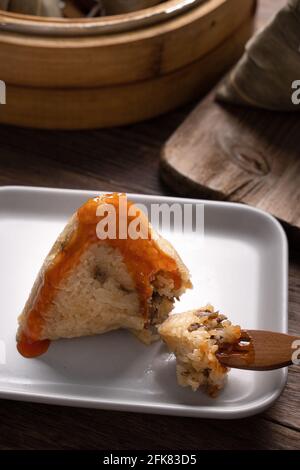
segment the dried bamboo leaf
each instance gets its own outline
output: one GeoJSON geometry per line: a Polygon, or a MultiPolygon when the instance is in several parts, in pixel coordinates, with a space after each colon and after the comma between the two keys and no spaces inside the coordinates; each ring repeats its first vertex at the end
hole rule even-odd
{"type": "Polygon", "coordinates": [[[292,83],[300,78],[300,0],[289,0],[288,4],[273,19],[266,28],[259,32],[248,42],[244,55],[218,90],[217,95],[218,100],[237,104],[258,107],[273,110],[300,110],[292,101],[292,83]]]}

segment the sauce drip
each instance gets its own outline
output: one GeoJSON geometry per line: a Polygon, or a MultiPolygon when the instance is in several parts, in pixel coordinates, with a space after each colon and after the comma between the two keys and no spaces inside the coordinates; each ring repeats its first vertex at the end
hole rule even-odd
{"type": "Polygon", "coordinates": [[[29,338],[23,333],[21,333],[20,337],[17,343],[17,348],[20,354],[25,357],[28,358],[36,357],[41,355],[47,351],[49,347],[50,343],[50,340],[33,341],[29,338]]]}
{"type": "MultiPolygon", "coordinates": [[[[67,243],[61,249],[54,259],[53,263],[44,274],[43,280],[33,305],[28,314],[25,328],[18,339],[17,349],[24,357],[35,357],[46,352],[50,344],[49,340],[40,340],[44,323],[43,316],[52,302],[61,282],[79,262],[81,256],[89,246],[95,243],[105,243],[120,250],[127,268],[133,279],[140,299],[140,308],[147,325],[149,303],[153,290],[152,282],[159,271],[167,271],[173,281],[175,289],[179,289],[181,285],[181,278],[176,261],[160,249],[156,242],[152,238],[147,218],[143,216],[139,219],[149,237],[133,239],[128,236],[124,239],[118,237],[120,223],[124,223],[124,216],[119,204],[122,196],[124,201],[125,196],[115,193],[88,200],[77,212],[78,223],[76,228],[67,243]],[[107,214],[97,216],[97,209],[102,203],[114,205],[116,215],[116,238],[99,239],[96,230],[97,225],[107,214]]],[[[129,208],[134,204],[126,200],[128,209],[125,213],[127,229],[133,220],[141,215],[141,211],[137,210],[133,216],[128,214],[129,208]]]]}

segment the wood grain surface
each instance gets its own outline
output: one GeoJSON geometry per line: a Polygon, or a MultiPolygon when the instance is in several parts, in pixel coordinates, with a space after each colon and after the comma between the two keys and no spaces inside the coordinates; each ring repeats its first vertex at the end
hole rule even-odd
{"type": "MultiPolygon", "coordinates": [[[[283,394],[273,407],[259,416],[235,421],[223,421],[148,415],[72,408],[0,400],[0,449],[112,449],[116,450],[159,449],[300,449],[300,369],[294,366],[290,368],[288,383],[283,394]]],[[[159,179],[159,155],[162,146],[193,108],[189,106],[151,121],[131,126],[109,130],[77,132],[50,132],[0,126],[0,185],[16,184],[106,190],[116,190],[143,193],[174,195],[159,179]]],[[[291,334],[300,335],[300,249],[296,242],[290,241],[289,306],[289,328],[291,334]]],[[[267,17],[284,2],[278,0],[263,0],[260,12],[267,17]]]]}
{"type": "Polygon", "coordinates": [[[278,218],[295,227],[300,228],[300,161],[299,157],[300,137],[300,127],[299,112],[291,113],[265,111],[231,105],[225,105],[215,102],[215,88],[196,108],[170,139],[164,149],[162,157],[163,178],[178,194],[190,196],[202,196],[239,202],[247,203],[269,212],[278,218]]]}
{"type": "Polygon", "coordinates": [[[215,103],[214,98],[214,90],[193,112],[168,141],[163,151],[162,162],[163,178],[179,195],[194,196],[201,196],[250,204],[269,212],[278,218],[300,229],[300,161],[299,157],[300,137],[300,121],[298,113],[281,113],[243,108],[215,103]]]}

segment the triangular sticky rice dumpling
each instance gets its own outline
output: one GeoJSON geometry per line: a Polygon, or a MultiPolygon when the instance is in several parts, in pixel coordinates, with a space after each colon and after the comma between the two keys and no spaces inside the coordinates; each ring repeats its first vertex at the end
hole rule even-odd
{"type": "Polygon", "coordinates": [[[179,297],[191,284],[188,271],[173,247],[155,232],[144,214],[126,199],[127,208],[125,213],[121,214],[120,203],[122,197],[118,194],[97,197],[86,202],[73,216],[53,246],[42,267],[23,312],[19,318],[19,327],[17,335],[17,348],[24,357],[35,357],[45,352],[51,340],[98,334],[120,328],[129,329],[147,344],[158,338],[156,328],[168,315],[173,307],[174,299],[179,297]],[[99,239],[99,223],[107,217],[106,209],[108,205],[114,209],[116,214],[115,231],[106,239],[101,234],[99,239]],[[124,237],[124,224],[128,226],[138,217],[140,229],[148,237],[132,238],[127,229],[124,237]],[[120,236],[120,224],[123,228],[123,234],[120,236]]]}

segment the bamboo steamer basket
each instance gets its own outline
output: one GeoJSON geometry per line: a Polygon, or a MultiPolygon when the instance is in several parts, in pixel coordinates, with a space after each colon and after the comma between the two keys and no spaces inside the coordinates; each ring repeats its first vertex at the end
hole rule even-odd
{"type": "MultiPolygon", "coordinates": [[[[39,34],[19,33],[2,29],[0,20],[0,80],[5,81],[7,88],[6,105],[0,105],[0,122],[17,125],[53,129],[78,129],[104,127],[127,124],[153,117],[177,107],[207,91],[226,70],[240,57],[253,30],[256,0],[208,0],[179,16],[158,24],[131,31],[107,34],[64,36],[53,36],[41,33],[43,26],[39,29],[39,34]]],[[[19,24],[28,21],[28,17],[1,12],[1,16],[19,24]]],[[[31,17],[40,25],[49,25],[51,20],[31,17]]]]}

